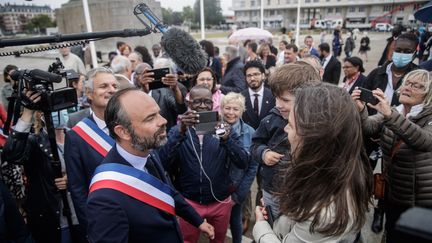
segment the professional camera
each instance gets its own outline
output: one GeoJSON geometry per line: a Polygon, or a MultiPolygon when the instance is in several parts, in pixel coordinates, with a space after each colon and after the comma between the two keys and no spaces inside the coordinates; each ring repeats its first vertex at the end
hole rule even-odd
{"type": "Polygon", "coordinates": [[[38,69],[14,71],[11,75],[12,79],[18,81],[17,89],[14,92],[21,104],[30,109],[35,110],[50,111],[48,112],[63,110],[77,105],[77,97],[75,89],[70,86],[71,80],[69,79],[79,77],[76,73],[69,70],[64,71],[58,67],[64,67],[58,59],[57,61],[50,66],[50,70],[56,73],[47,72],[38,69]],[[36,103],[31,102],[23,93],[24,88],[30,91],[35,91],[41,93],[41,100],[36,103]]]}

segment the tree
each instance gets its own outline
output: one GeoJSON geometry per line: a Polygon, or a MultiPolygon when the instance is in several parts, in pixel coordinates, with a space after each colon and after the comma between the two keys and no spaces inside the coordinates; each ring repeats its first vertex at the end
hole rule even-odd
{"type": "Polygon", "coordinates": [[[184,20],[181,12],[175,12],[170,8],[167,9],[163,8],[162,9],[162,19],[165,24],[169,26],[170,25],[180,25],[182,24],[184,20]]]}
{"type": "Polygon", "coordinates": [[[183,7],[183,9],[182,16],[184,21],[187,21],[193,23],[191,22],[195,22],[195,13],[191,6],[185,6],[187,7],[183,7]]]}
{"type": "MultiPolygon", "coordinates": [[[[222,9],[215,3],[218,1],[210,0],[204,0],[204,6],[205,24],[208,25],[218,25],[224,21],[224,19],[222,13],[222,9]]],[[[200,0],[196,0],[194,6],[195,18],[195,22],[200,22],[200,0]]]]}
{"type": "Polygon", "coordinates": [[[51,19],[48,15],[42,14],[40,15],[38,15],[33,18],[25,25],[25,29],[28,31],[33,32],[40,32],[45,30],[46,28],[51,27],[55,27],[56,25],[57,24],[53,21],[51,19]]]}

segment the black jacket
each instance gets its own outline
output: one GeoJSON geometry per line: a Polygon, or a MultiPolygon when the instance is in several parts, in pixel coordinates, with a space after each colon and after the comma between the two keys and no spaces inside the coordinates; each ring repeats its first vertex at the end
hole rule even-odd
{"type": "MultiPolygon", "coordinates": [[[[280,177],[278,174],[283,167],[284,169],[286,164],[280,162],[273,166],[267,166],[262,159],[263,152],[268,149],[283,154],[288,154],[290,147],[287,135],[284,131],[284,127],[287,125],[288,121],[284,119],[276,108],[273,108],[268,116],[265,117],[261,122],[252,139],[252,149],[251,147],[252,158],[261,164],[259,172],[262,177],[262,187],[265,191],[270,192],[277,190],[276,186],[280,177]]],[[[282,159],[285,161],[286,157],[282,159]]]]}
{"type": "Polygon", "coordinates": [[[337,58],[332,55],[331,59],[330,60],[326,66],[324,70],[323,79],[324,82],[327,82],[338,85],[341,73],[341,64],[337,59],[337,58]]]}
{"type": "Polygon", "coordinates": [[[60,228],[60,209],[61,197],[54,183],[55,175],[52,165],[51,149],[47,134],[44,130],[39,134],[35,134],[24,132],[19,132],[13,131],[4,147],[2,154],[2,160],[18,164],[23,164],[28,181],[27,191],[26,189],[27,197],[24,204],[27,215],[29,228],[37,242],[55,243],[60,242],[61,233],[60,228]]]}
{"type": "MultiPolygon", "coordinates": [[[[386,70],[387,66],[393,64],[391,63],[387,63],[384,65],[376,68],[369,74],[364,82],[364,88],[371,90],[376,90],[374,89],[380,88],[384,93],[388,82],[388,76],[386,72],[386,70]]],[[[391,105],[399,105],[398,95],[395,92],[395,95],[393,95],[391,105]]],[[[408,68],[406,73],[407,73],[416,69],[419,69],[417,65],[413,63],[411,63],[408,68]]],[[[404,77],[401,77],[398,82],[394,90],[397,90],[400,86],[404,77]]],[[[376,114],[376,110],[367,108],[370,115],[376,114]]]]}
{"type": "Polygon", "coordinates": [[[256,115],[253,109],[253,106],[250,97],[249,89],[244,89],[241,93],[245,98],[245,103],[246,109],[244,113],[243,114],[242,118],[244,122],[252,127],[256,130],[257,129],[259,125],[261,120],[268,115],[271,109],[275,107],[275,99],[272,93],[269,88],[264,87],[264,91],[263,96],[261,109],[259,113],[261,114],[257,115],[256,115]]]}
{"type": "MultiPolygon", "coordinates": [[[[349,94],[351,94],[355,88],[356,87],[364,87],[364,83],[366,79],[366,76],[361,73],[358,78],[350,89],[349,92],[349,94]]],[[[346,80],[346,77],[344,77],[343,81],[345,84],[346,80]]]]}
{"type": "Polygon", "coordinates": [[[247,88],[245,75],[244,74],[243,69],[244,65],[242,61],[241,62],[240,57],[237,57],[227,63],[227,65],[224,76],[221,82],[221,87],[220,89],[224,95],[230,92],[236,92],[238,93],[247,88]]]}

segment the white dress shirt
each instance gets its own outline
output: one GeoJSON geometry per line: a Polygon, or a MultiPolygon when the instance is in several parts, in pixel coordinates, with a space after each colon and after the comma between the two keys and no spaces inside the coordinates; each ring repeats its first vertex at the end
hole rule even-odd
{"type": "Polygon", "coordinates": [[[108,129],[106,124],[105,121],[99,118],[93,113],[92,112],[92,116],[96,123],[98,127],[108,135],[109,135],[109,129],[108,129]]]}
{"type": "Polygon", "coordinates": [[[148,157],[142,157],[134,155],[128,152],[124,149],[118,144],[114,145],[116,146],[117,150],[120,155],[121,156],[135,168],[143,171],[147,172],[147,170],[145,167],[148,157]]]}
{"type": "Polygon", "coordinates": [[[390,105],[391,103],[393,98],[394,92],[395,91],[393,85],[393,81],[392,77],[393,75],[391,69],[392,63],[391,63],[387,65],[386,69],[386,73],[388,77],[388,82],[384,92],[386,99],[389,103],[390,105]]]}
{"type": "Polygon", "coordinates": [[[325,69],[330,60],[332,56],[332,54],[330,54],[330,55],[324,58],[323,67],[323,69],[325,69]]]}
{"type": "Polygon", "coordinates": [[[258,94],[258,115],[261,111],[263,98],[264,88],[264,84],[262,84],[259,91],[257,92],[253,91],[250,87],[249,89],[248,87],[250,96],[252,106],[253,108],[255,98],[255,94],[258,94]]]}

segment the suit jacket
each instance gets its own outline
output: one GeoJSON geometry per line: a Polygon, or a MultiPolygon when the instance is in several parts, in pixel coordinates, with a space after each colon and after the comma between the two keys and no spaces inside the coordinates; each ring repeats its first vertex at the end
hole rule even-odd
{"type": "MultiPolygon", "coordinates": [[[[64,158],[67,170],[68,182],[68,188],[71,194],[78,220],[83,229],[82,229],[84,233],[87,226],[87,218],[85,212],[85,208],[88,192],[89,185],[95,169],[102,161],[104,157],[79,136],[74,130],[71,130],[66,133],[65,142],[64,158]]],[[[90,115],[88,118],[94,122],[94,118],[90,115]]]]}
{"type": "MultiPolygon", "coordinates": [[[[366,76],[363,74],[361,72],[359,76],[352,86],[349,91],[349,94],[353,94],[352,93],[356,86],[357,87],[364,87],[364,83],[366,79],[366,76]]],[[[344,77],[343,81],[345,84],[346,78],[346,77],[344,77]]]]}
{"type": "MultiPolygon", "coordinates": [[[[116,190],[110,189],[100,189],[94,191],[90,194],[87,202],[88,228],[88,234],[90,242],[94,243],[101,242],[132,243],[151,242],[183,242],[182,236],[177,222],[176,217],[116,190]]],[[[180,216],[193,225],[197,227],[204,221],[174,188],[174,193],[175,209],[176,215],[180,216]]],[[[146,167],[149,173],[172,187],[170,182],[164,171],[159,158],[156,153],[152,153],[147,161],[146,167]]],[[[113,147],[102,163],[116,163],[131,166],[118,152],[117,148],[113,147]]]]}
{"type": "Polygon", "coordinates": [[[83,119],[91,115],[91,109],[89,108],[85,108],[85,109],[77,111],[78,112],[71,113],[69,114],[69,118],[67,122],[67,127],[70,128],[74,127],[75,125],[83,119]]]}
{"type": "Polygon", "coordinates": [[[341,64],[337,59],[336,57],[332,56],[330,60],[324,70],[323,80],[324,82],[328,82],[333,84],[338,85],[340,79],[341,71],[341,64]]]}
{"type": "Polygon", "coordinates": [[[267,116],[272,108],[275,107],[275,99],[272,93],[268,88],[264,87],[264,91],[263,96],[261,109],[259,115],[256,115],[254,111],[252,102],[251,101],[250,96],[249,89],[245,89],[240,93],[245,97],[246,103],[245,101],[246,108],[245,112],[243,114],[242,118],[244,122],[252,127],[256,130],[258,127],[262,119],[267,116]]]}
{"type": "MultiPolygon", "coordinates": [[[[162,88],[158,89],[152,90],[151,95],[154,99],[160,108],[160,112],[162,116],[168,121],[166,127],[168,132],[172,126],[176,125],[177,117],[180,114],[182,114],[187,111],[187,107],[185,102],[182,104],[178,104],[175,99],[174,94],[172,90],[168,88],[162,88]]],[[[182,89],[183,98],[185,94],[182,89]]]]}

